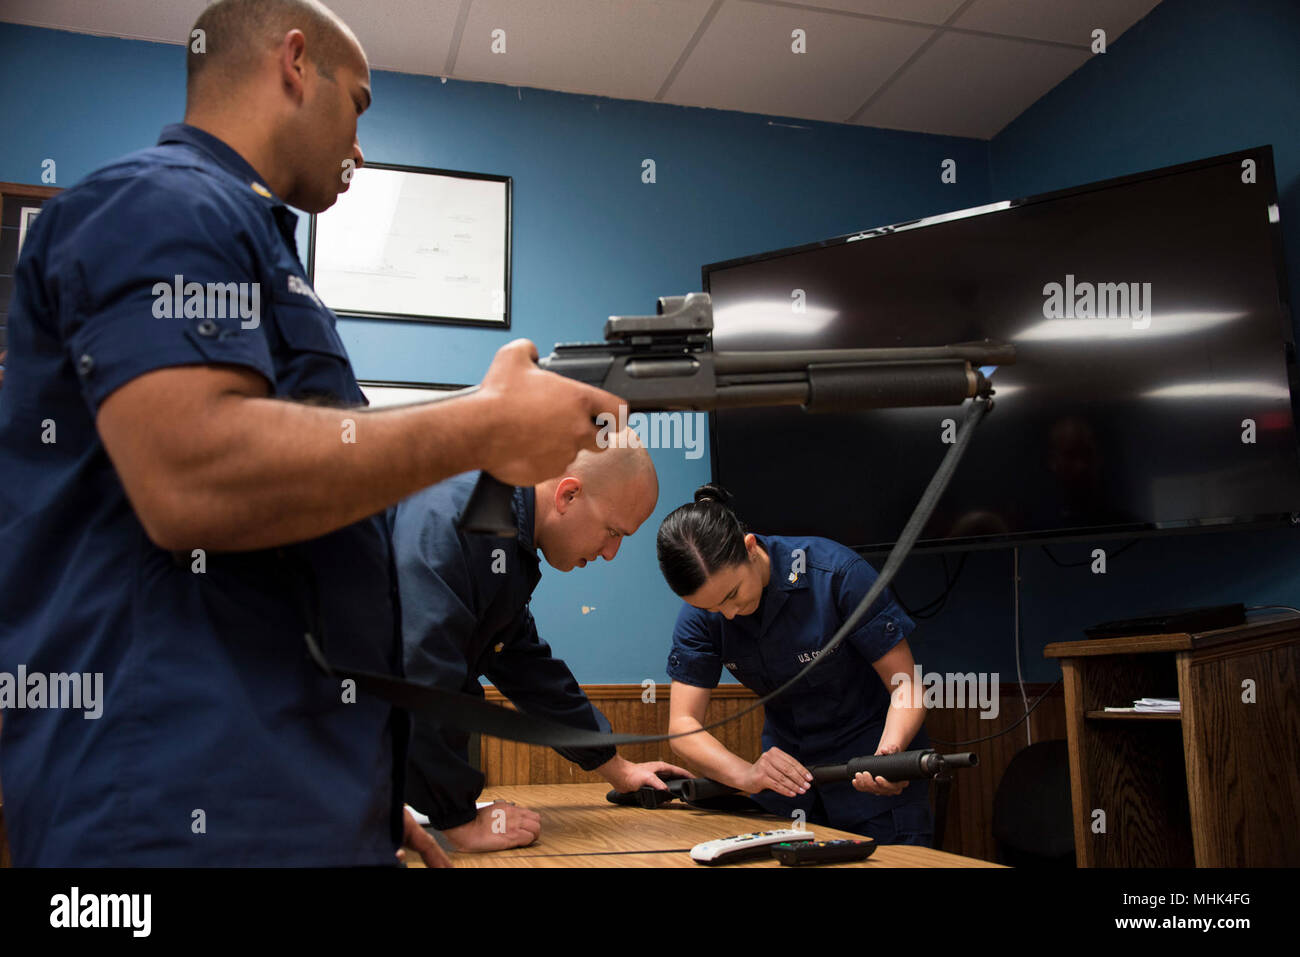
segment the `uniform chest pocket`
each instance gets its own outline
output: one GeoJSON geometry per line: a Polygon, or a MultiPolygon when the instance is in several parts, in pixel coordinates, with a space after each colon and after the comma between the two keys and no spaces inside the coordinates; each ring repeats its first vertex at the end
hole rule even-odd
{"type": "Polygon", "coordinates": [[[811,671],[791,689],[792,693],[814,696],[829,705],[837,705],[845,695],[846,665],[851,664],[847,656],[847,649],[842,645],[825,658],[814,650],[796,654],[790,673],[790,677],[809,666],[810,662],[816,662],[811,671]]]}
{"type": "Polygon", "coordinates": [[[724,657],[723,664],[736,680],[747,687],[762,693],[767,689],[768,683],[765,677],[761,661],[757,655],[733,655],[729,657],[724,657]]]}
{"type": "Polygon", "coordinates": [[[816,665],[804,680],[809,684],[821,686],[835,683],[841,675],[843,662],[842,656],[845,650],[840,646],[822,661],[822,655],[814,653],[807,655],[807,660],[802,660],[797,664],[800,669],[807,667],[810,661],[817,661],[816,665]]]}
{"type": "Polygon", "coordinates": [[[278,290],[273,299],[274,320],[282,345],[276,358],[279,392],[286,397],[298,399],[320,399],[330,402],[357,406],[365,401],[356,383],[344,345],[335,328],[332,315],[306,295],[278,290]]]}
{"type": "Polygon", "coordinates": [[[304,351],[324,354],[346,362],[348,355],[328,313],[298,299],[281,298],[277,296],[273,302],[276,326],[285,345],[292,351],[304,351]]]}

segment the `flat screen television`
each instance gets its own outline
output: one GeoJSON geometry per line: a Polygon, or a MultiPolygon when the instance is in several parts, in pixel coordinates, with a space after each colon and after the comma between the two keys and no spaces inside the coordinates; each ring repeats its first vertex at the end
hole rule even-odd
{"type": "MultiPolygon", "coordinates": [[[[966,548],[1030,541],[1065,541],[1162,531],[1297,521],[1300,511],[1300,465],[1295,432],[1296,365],[1285,279],[1271,147],[1264,147],[704,266],[702,283],[714,301],[714,347],[719,351],[940,345],[987,338],[1014,343],[1019,361],[992,372],[997,398],[917,544],[922,548],[966,548]]],[[[742,519],[759,533],[822,535],[869,553],[892,545],[943,455],[963,407],[930,407],[815,416],[796,409],[727,410],[714,413],[711,432],[713,477],[733,493],[742,519]]]]}

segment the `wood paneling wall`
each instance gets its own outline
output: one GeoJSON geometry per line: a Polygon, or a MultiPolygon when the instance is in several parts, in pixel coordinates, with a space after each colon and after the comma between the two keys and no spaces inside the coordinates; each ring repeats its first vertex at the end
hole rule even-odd
{"type": "MultiPolygon", "coordinates": [[[[999,713],[995,719],[984,720],[977,708],[955,709],[932,709],[927,717],[926,728],[935,749],[942,753],[971,751],[978,755],[978,766],[952,773],[947,819],[942,850],[988,861],[996,861],[996,849],[992,831],[993,800],[996,789],[1012,757],[1028,745],[1026,725],[1030,725],[1033,743],[1066,738],[1066,722],[1063,691],[1060,686],[1055,687],[1024,722],[1008,733],[973,745],[960,743],[988,736],[1008,727],[1024,716],[1024,705],[1017,684],[1000,685],[999,713]]],[[[1025,684],[1025,692],[1030,704],[1049,687],[1045,684],[1025,684]]]]}
{"type": "MultiPolygon", "coordinates": [[[[545,784],[602,782],[603,778],[595,772],[585,772],[549,748],[481,736],[480,741],[481,766],[488,785],[545,784]]],[[[669,683],[656,685],[653,703],[643,700],[649,692],[640,685],[587,685],[582,689],[609,720],[616,733],[653,735],[668,733],[669,701],[669,683]]],[[[759,757],[763,709],[759,709],[712,732],[727,747],[751,762],[759,757]]],[[[753,704],[757,696],[739,685],[723,685],[713,690],[705,723],[731,716],[753,704]]],[[[661,760],[685,767],[673,754],[669,742],[651,742],[619,748],[620,755],[632,762],[661,760]]],[[[510,705],[497,689],[489,687],[485,689],[488,702],[510,705]]]]}
{"type": "MultiPolygon", "coordinates": [[[[1063,694],[1058,686],[1033,712],[1028,721],[1009,733],[977,744],[933,744],[939,752],[974,751],[980,760],[977,767],[954,772],[942,850],[990,861],[997,859],[991,828],[993,797],[1004,770],[1016,753],[1027,745],[1025,724],[1032,724],[1033,742],[1066,738],[1063,694]]],[[[601,782],[599,774],[583,771],[550,749],[483,736],[480,740],[480,766],[489,785],[601,782]]],[[[584,691],[620,734],[667,734],[669,683],[656,685],[654,702],[643,701],[645,690],[639,685],[586,685],[584,691]]],[[[998,718],[985,721],[977,708],[931,710],[925,726],[931,738],[949,742],[961,742],[981,738],[1008,727],[1025,713],[1017,685],[1001,685],[998,718]]],[[[730,749],[750,761],[758,758],[763,720],[761,708],[712,732],[730,749]]],[[[714,690],[707,715],[708,722],[732,715],[752,704],[757,696],[737,685],[723,685],[714,690]]],[[[662,760],[690,768],[674,756],[667,741],[622,747],[619,754],[631,761],[662,760]]],[[[1045,684],[1024,686],[1030,703],[1047,689],[1045,684]]],[[[491,686],[485,696],[494,703],[510,704],[491,686]]]]}

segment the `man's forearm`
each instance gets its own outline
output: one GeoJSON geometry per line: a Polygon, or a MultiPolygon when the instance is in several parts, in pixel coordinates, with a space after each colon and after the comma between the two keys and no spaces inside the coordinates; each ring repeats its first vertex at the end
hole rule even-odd
{"type": "Polygon", "coordinates": [[[604,777],[607,782],[617,786],[621,781],[621,776],[628,762],[618,754],[594,769],[594,771],[604,777]]]}
{"type": "Polygon", "coordinates": [[[172,487],[154,490],[169,506],[160,544],[172,549],[250,550],[301,541],[322,535],[380,511],[421,488],[484,464],[484,433],[491,429],[490,408],[475,394],[435,403],[385,410],[337,409],[273,399],[230,394],[213,403],[202,445],[175,451],[153,480],[172,487]]]}
{"type": "Polygon", "coordinates": [[[381,511],[415,491],[461,472],[483,467],[507,484],[530,485],[556,474],[582,449],[597,449],[596,417],[619,404],[616,396],[537,368],[535,346],[522,338],[500,348],[475,393],[438,402],[384,411],[345,410],[268,398],[271,383],[258,372],[236,365],[169,366],[142,374],[111,392],[98,406],[95,426],[139,519],[153,543],[172,551],[200,547],[222,550],[258,549],[314,538],[381,511]]]}

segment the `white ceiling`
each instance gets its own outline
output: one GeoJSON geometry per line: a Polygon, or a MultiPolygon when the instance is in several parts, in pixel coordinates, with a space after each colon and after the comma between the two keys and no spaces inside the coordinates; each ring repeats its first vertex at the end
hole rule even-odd
{"type": "MultiPolygon", "coordinates": [[[[376,69],[622,98],[988,139],[1090,58],[1093,29],[1104,29],[1108,45],[1157,5],[1155,0],[583,0],[325,0],[356,32],[376,69]],[[792,53],[792,30],[805,30],[806,53],[792,53]],[[505,30],[505,53],[491,52],[493,30],[505,30]]],[[[2,0],[0,20],[78,32],[182,44],[206,0],[2,0]]]]}

